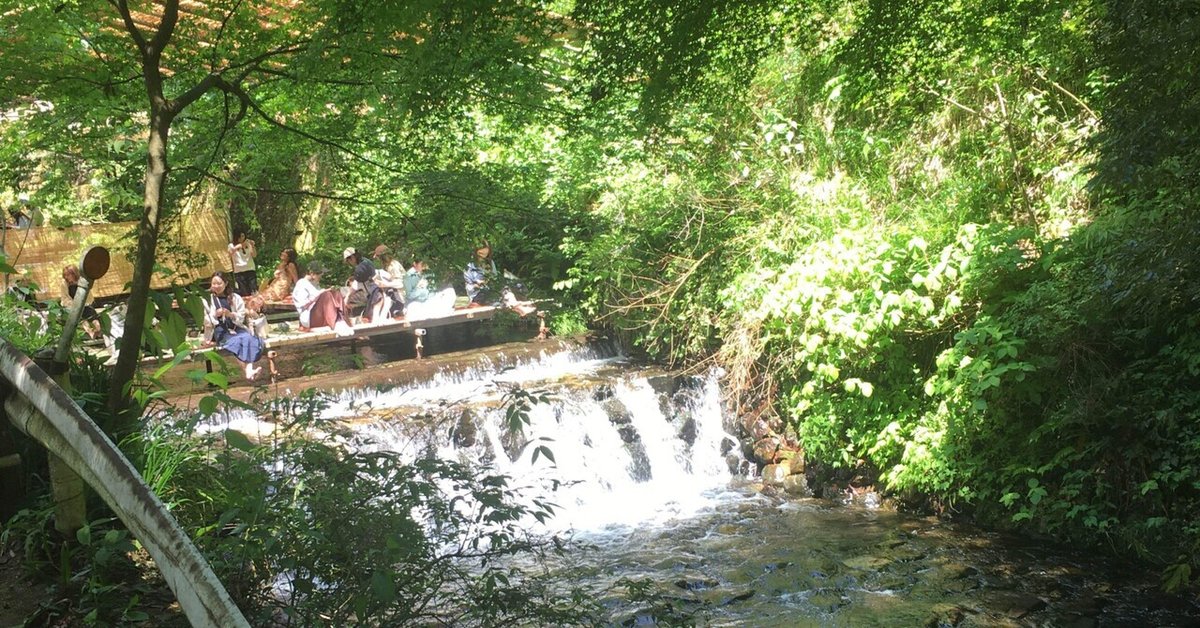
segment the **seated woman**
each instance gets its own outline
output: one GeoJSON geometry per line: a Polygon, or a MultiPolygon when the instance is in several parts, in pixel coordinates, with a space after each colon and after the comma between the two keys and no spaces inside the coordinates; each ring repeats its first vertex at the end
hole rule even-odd
{"type": "Polygon", "coordinates": [[[524,316],[536,312],[536,307],[530,303],[519,300],[514,292],[514,287],[520,287],[517,278],[506,271],[502,274],[498,272],[489,243],[485,243],[475,249],[475,257],[467,266],[463,274],[464,280],[470,300],[468,307],[476,307],[486,305],[502,305],[524,316]]]}
{"type": "Polygon", "coordinates": [[[394,258],[386,245],[380,244],[375,249],[372,257],[377,261],[377,266],[375,282],[392,301],[390,313],[395,316],[402,316],[405,299],[404,288],[405,270],[400,261],[394,258]]]}
{"type": "Polygon", "coordinates": [[[300,276],[297,261],[297,255],[294,249],[286,248],[281,251],[278,264],[274,272],[274,276],[262,290],[258,293],[265,302],[281,302],[290,297],[293,289],[300,276]]]}
{"type": "Polygon", "coordinates": [[[210,338],[209,343],[233,354],[243,366],[246,379],[252,382],[262,369],[253,365],[261,358],[265,346],[262,340],[250,332],[244,324],[246,314],[245,305],[241,296],[232,291],[231,282],[224,272],[218,271],[213,274],[210,285],[210,294],[204,302],[206,335],[210,338]]]}
{"type": "Polygon", "coordinates": [[[490,285],[491,279],[498,274],[489,243],[485,243],[475,248],[475,257],[468,264],[464,271],[463,276],[467,295],[470,300],[469,307],[475,307],[490,304],[496,300],[498,296],[494,288],[490,285]]]}
{"type": "Polygon", "coordinates": [[[297,281],[292,293],[293,303],[298,311],[301,329],[305,330],[322,327],[331,327],[338,336],[352,336],[353,330],[349,324],[349,318],[345,302],[341,291],[323,289],[319,287],[320,278],[327,270],[319,261],[315,260],[309,263],[306,276],[297,281]]]}
{"type": "Polygon", "coordinates": [[[405,316],[408,321],[438,316],[451,313],[457,296],[452,287],[447,288],[435,293],[430,293],[429,282],[424,273],[427,267],[424,261],[415,257],[405,277],[406,306],[405,311],[405,316]]]}

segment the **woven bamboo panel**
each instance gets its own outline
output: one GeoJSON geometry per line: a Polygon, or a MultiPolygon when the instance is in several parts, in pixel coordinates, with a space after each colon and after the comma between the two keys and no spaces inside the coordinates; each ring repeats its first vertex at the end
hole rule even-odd
{"type": "MultiPolygon", "coordinates": [[[[4,247],[9,256],[9,262],[21,273],[19,280],[28,285],[36,285],[38,299],[53,299],[62,297],[66,291],[60,274],[64,266],[78,264],[85,249],[92,245],[103,245],[111,252],[111,265],[107,274],[93,285],[92,295],[97,298],[118,296],[129,293],[128,285],[131,281],[136,247],[136,221],[59,228],[47,226],[25,230],[10,230],[6,233],[4,247]]],[[[171,222],[160,236],[156,266],[151,285],[155,288],[164,288],[176,284],[184,284],[207,277],[217,270],[230,271],[230,261],[227,249],[229,238],[227,217],[221,212],[206,210],[182,214],[171,222]]]]}

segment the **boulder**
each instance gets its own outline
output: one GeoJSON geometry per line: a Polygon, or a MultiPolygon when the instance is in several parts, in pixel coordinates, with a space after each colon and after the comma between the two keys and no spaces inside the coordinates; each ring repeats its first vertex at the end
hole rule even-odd
{"type": "Polygon", "coordinates": [[[784,486],[784,480],[788,477],[786,466],[775,464],[767,464],[762,471],[762,480],[765,486],[784,486]]]}
{"type": "Polygon", "coordinates": [[[810,497],[811,493],[807,483],[807,478],[802,474],[793,474],[785,477],[781,483],[786,493],[793,496],[810,497]]]}

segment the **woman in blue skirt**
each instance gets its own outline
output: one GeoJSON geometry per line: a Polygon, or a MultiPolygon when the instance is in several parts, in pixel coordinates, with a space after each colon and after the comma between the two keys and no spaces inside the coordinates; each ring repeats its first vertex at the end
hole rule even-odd
{"type": "Polygon", "coordinates": [[[231,290],[231,282],[226,273],[219,271],[213,274],[210,285],[210,293],[204,302],[205,316],[204,326],[207,333],[211,329],[210,344],[232,353],[243,366],[246,378],[252,382],[262,369],[253,365],[261,358],[265,345],[261,338],[257,337],[245,326],[246,314],[245,303],[241,296],[231,290]]]}

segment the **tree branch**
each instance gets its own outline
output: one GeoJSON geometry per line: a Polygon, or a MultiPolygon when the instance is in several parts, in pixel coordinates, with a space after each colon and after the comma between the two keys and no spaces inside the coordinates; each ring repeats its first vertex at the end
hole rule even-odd
{"type": "Polygon", "coordinates": [[[178,21],[178,16],[179,0],[163,0],[163,17],[153,39],[150,43],[151,49],[155,54],[161,54],[165,49],[171,38],[176,25],[178,21]]]}
{"type": "Polygon", "coordinates": [[[360,197],[328,194],[305,189],[283,189],[256,187],[239,184],[229,179],[194,166],[183,166],[176,169],[193,171],[203,178],[207,178],[233,189],[246,192],[270,194],[280,196],[301,196],[326,200],[353,203],[361,205],[386,206],[399,206],[393,201],[376,200],[360,197]]]}
{"type": "Polygon", "coordinates": [[[140,56],[145,60],[148,50],[147,43],[145,37],[135,23],[129,10],[127,0],[107,0],[111,5],[118,10],[126,29],[130,34],[138,48],[140,56]]]}
{"type": "Polygon", "coordinates": [[[228,22],[238,10],[241,6],[242,0],[237,0],[223,18],[217,33],[217,35],[212,43],[212,54],[210,60],[210,72],[216,72],[216,68],[220,47],[224,32],[228,22]]]}

